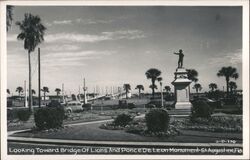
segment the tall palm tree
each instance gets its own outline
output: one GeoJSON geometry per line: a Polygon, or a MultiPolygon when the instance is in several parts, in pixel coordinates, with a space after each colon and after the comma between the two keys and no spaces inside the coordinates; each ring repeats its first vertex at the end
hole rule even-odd
{"type": "Polygon", "coordinates": [[[144,86],[142,85],[137,85],[135,89],[138,89],[139,93],[139,96],[140,98],[141,90],[144,91],[144,86]]]}
{"type": "Polygon", "coordinates": [[[197,76],[198,78],[198,72],[194,69],[187,69],[187,73],[188,79],[192,81],[193,82],[197,82],[198,80],[197,76]]]}
{"type": "Polygon", "coordinates": [[[17,91],[20,97],[20,94],[24,91],[22,87],[20,86],[16,88],[16,93],[17,91]]]}
{"type": "Polygon", "coordinates": [[[8,32],[11,27],[13,19],[13,10],[14,6],[8,5],[7,4],[6,17],[6,28],[8,32]]]}
{"type": "MultiPolygon", "coordinates": [[[[28,51],[28,55],[29,73],[29,97],[32,97],[32,89],[31,70],[31,64],[30,55],[35,49],[44,39],[43,37],[46,29],[44,25],[41,22],[41,20],[39,16],[33,16],[33,15],[29,13],[25,13],[24,18],[24,20],[20,22],[16,22],[16,25],[18,25],[21,32],[17,37],[18,40],[23,40],[24,42],[24,49],[28,51]]],[[[32,102],[32,98],[29,98],[29,103],[28,101],[30,111],[33,111],[32,102]]]]}
{"type": "Polygon", "coordinates": [[[10,95],[10,90],[9,89],[6,90],[8,95],[9,93],[10,95]]]}
{"type": "Polygon", "coordinates": [[[226,81],[227,94],[228,96],[229,90],[229,84],[230,78],[232,78],[237,79],[239,76],[238,72],[237,74],[237,69],[233,67],[229,66],[227,67],[223,67],[218,71],[217,76],[220,77],[222,76],[225,77],[226,81]]]}
{"type": "Polygon", "coordinates": [[[56,88],[55,91],[57,95],[58,97],[61,91],[61,89],[60,88],[56,88]]]}
{"type": "Polygon", "coordinates": [[[232,94],[233,93],[233,89],[234,91],[237,87],[236,83],[232,81],[229,82],[230,93],[232,94]]]}
{"type": "Polygon", "coordinates": [[[201,91],[202,87],[201,84],[197,83],[193,86],[193,89],[195,89],[198,96],[198,92],[201,91]]]}
{"type": "Polygon", "coordinates": [[[152,90],[152,95],[154,99],[155,92],[155,90],[157,87],[155,84],[155,82],[160,75],[161,75],[161,71],[155,68],[152,68],[148,70],[148,72],[147,70],[145,74],[147,78],[147,79],[151,79],[152,84],[150,85],[152,90]]]}
{"type": "Polygon", "coordinates": [[[40,90],[43,92],[44,92],[44,101],[46,97],[46,93],[49,93],[49,88],[45,86],[40,90]]]}
{"type": "Polygon", "coordinates": [[[212,92],[216,89],[217,89],[217,84],[215,83],[211,83],[209,84],[209,88],[210,88],[212,92]]]}
{"type": "Polygon", "coordinates": [[[126,93],[126,99],[128,99],[128,93],[130,89],[131,91],[131,87],[130,84],[124,84],[123,87],[126,93]]]}

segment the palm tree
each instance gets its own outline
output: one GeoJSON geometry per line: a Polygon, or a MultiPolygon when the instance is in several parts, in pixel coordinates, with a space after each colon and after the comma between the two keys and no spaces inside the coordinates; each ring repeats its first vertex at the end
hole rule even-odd
{"type": "Polygon", "coordinates": [[[165,86],[164,89],[165,89],[168,94],[171,90],[170,86],[165,86]]]}
{"type": "Polygon", "coordinates": [[[57,95],[58,97],[61,91],[61,89],[57,88],[56,87],[55,91],[57,95]]]}
{"type": "Polygon", "coordinates": [[[227,67],[223,67],[218,71],[217,76],[219,77],[224,76],[226,80],[227,94],[228,96],[229,90],[229,84],[230,78],[234,78],[236,80],[239,76],[238,72],[237,74],[237,69],[233,67],[229,66],[227,67]]]}
{"type": "Polygon", "coordinates": [[[137,85],[135,89],[138,89],[139,93],[139,96],[140,98],[141,90],[144,91],[144,86],[142,85],[137,85]]]}
{"type": "Polygon", "coordinates": [[[198,80],[197,76],[198,78],[198,72],[194,69],[187,69],[187,73],[188,79],[192,81],[193,82],[197,82],[198,80]]]}
{"type": "Polygon", "coordinates": [[[6,90],[8,95],[9,93],[10,95],[10,90],[9,89],[6,90]]]}
{"type": "MultiPolygon", "coordinates": [[[[16,22],[16,25],[18,25],[21,32],[17,37],[18,40],[23,40],[24,42],[24,49],[28,51],[28,55],[29,73],[29,97],[32,97],[32,91],[31,93],[32,88],[31,71],[31,65],[30,54],[35,50],[36,46],[40,44],[44,39],[43,37],[46,29],[42,23],[41,24],[41,20],[39,16],[33,16],[33,15],[29,13],[25,13],[24,18],[24,20],[20,22],[16,22]]],[[[32,111],[33,111],[32,102],[32,98],[29,98],[29,110],[32,111]]]]}
{"type": "Polygon", "coordinates": [[[128,93],[130,89],[131,91],[131,87],[130,84],[124,84],[123,87],[126,93],[126,100],[128,97],[128,93]]]}
{"type": "Polygon", "coordinates": [[[152,84],[148,87],[152,89],[152,90],[155,89],[157,90],[158,89],[157,85],[152,85],[152,84]]]}
{"type": "Polygon", "coordinates": [[[8,5],[7,4],[6,17],[6,28],[8,32],[11,27],[13,19],[13,10],[14,6],[8,5]]]}
{"type": "Polygon", "coordinates": [[[161,75],[161,71],[157,69],[153,68],[149,69],[145,74],[147,78],[147,79],[151,79],[152,84],[150,85],[152,90],[152,95],[154,99],[155,90],[157,87],[155,84],[155,82],[160,75],[161,75]]]}
{"type": "Polygon", "coordinates": [[[20,97],[20,94],[24,91],[22,87],[20,86],[16,88],[16,93],[17,91],[20,97]]]}
{"type": "Polygon", "coordinates": [[[49,88],[45,86],[40,90],[43,92],[44,92],[44,101],[46,97],[46,93],[49,93],[49,88]]]}
{"type": "Polygon", "coordinates": [[[32,95],[35,94],[36,94],[36,92],[33,88],[32,90],[32,95]]]}
{"type": "Polygon", "coordinates": [[[193,89],[195,89],[198,96],[198,92],[201,91],[202,87],[201,84],[197,83],[193,86],[193,89]]]}
{"type": "Polygon", "coordinates": [[[216,89],[217,89],[217,84],[215,83],[211,83],[209,84],[209,88],[210,88],[212,92],[216,89]]]}
{"type": "Polygon", "coordinates": [[[236,83],[232,81],[229,82],[230,93],[232,94],[233,93],[233,89],[234,91],[237,87],[236,83]]]}

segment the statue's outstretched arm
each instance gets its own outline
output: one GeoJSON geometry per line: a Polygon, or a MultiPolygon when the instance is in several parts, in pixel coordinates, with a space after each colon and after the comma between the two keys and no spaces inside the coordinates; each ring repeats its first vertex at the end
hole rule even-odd
{"type": "Polygon", "coordinates": [[[175,53],[175,51],[173,54],[179,55],[179,53],[175,53]]]}

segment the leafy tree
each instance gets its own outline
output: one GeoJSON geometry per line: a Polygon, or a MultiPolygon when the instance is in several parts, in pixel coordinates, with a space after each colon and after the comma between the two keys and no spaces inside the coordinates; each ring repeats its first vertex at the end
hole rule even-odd
{"type": "Polygon", "coordinates": [[[45,86],[40,90],[44,93],[44,101],[46,97],[46,93],[49,93],[49,88],[45,86]]]}
{"type": "Polygon", "coordinates": [[[161,75],[161,71],[157,69],[153,68],[149,69],[148,72],[147,70],[145,74],[147,78],[147,79],[151,79],[152,84],[150,85],[151,87],[150,88],[152,89],[152,93],[153,99],[155,94],[155,89],[158,87],[155,85],[155,81],[158,80],[159,76],[161,75]]]}
{"type": "Polygon", "coordinates": [[[29,13],[25,13],[24,18],[25,19],[20,22],[16,22],[16,25],[20,27],[19,28],[21,32],[17,37],[18,40],[23,40],[24,42],[24,49],[28,51],[28,55],[29,73],[29,104],[29,110],[32,111],[33,111],[32,102],[32,88],[31,69],[31,62],[30,55],[35,49],[44,39],[44,36],[43,38],[46,29],[42,23],[41,24],[41,20],[39,16],[33,16],[33,15],[29,13]]]}
{"type": "Polygon", "coordinates": [[[229,83],[230,92],[232,95],[233,91],[233,90],[237,89],[237,86],[235,82],[231,81],[229,83]]]}
{"type": "Polygon", "coordinates": [[[57,95],[58,97],[61,91],[61,89],[57,88],[56,87],[55,91],[57,95]]]}
{"type": "Polygon", "coordinates": [[[198,94],[199,90],[200,92],[202,88],[201,84],[197,83],[193,86],[193,89],[195,89],[197,94],[198,94]]]}
{"type": "Polygon", "coordinates": [[[209,89],[210,88],[213,93],[216,88],[217,90],[217,84],[215,83],[210,83],[209,85],[209,89]]]}
{"type": "Polygon", "coordinates": [[[220,77],[225,77],[226,81],[227,94],[228,96],[229,90],[229,84],[230,78],[232,78],[237,79],[239,76],[238,72],[237,74],[237,69],[233,67],[229,66],[227,67],[223,67],[218,71],[217,76],[220,77]]]}
{"type": "Polygon", "coordinates": [[[16,93],[17,91],[20,97],[21,92],[22,94],[24,90],[22,90],[24,89],[20,86],[16,88],[16,93]]]}
{"type": "Polygon", "coordinates": [[[8,32],[11,27],[13,19],[13,10],[14,6],[8,5],[7,4],[6,17],[6,28],[8,32]]]}
{"type": "Polygon", "coordinates": [[[135,89],[138,89],[139,93],[139,96],[140,98],[141,90],[144,91],[144,86],[142,85],[137,85],[135,89]]]}
{"type": "Polygon", "coordinates": [[[198,72],[194,69],[187,69],[187,73],[188,79],[192,81],[193,82],[197,82],[198,80],[197,76],[198,78],[198,72]]]}
{"type": "Polygon", "coordinates": [[[124,84],[123,87],[126,93],[126,100],[128,97],[128,93],[130,89],[131,91],[131,87],[130,84],[124,84]]]}
{"type": "Polygon", "coordinates": [[[76,100],[76,95],[74,94],[71,95],[72,100],[76,101],[74,100],[76,100]]]}

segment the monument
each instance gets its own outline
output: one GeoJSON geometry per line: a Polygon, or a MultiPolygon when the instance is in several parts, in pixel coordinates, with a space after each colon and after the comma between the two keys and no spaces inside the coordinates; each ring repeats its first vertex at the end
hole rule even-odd
{"type": "Polygon", "coordinates": [[[180,110],[184,110],[188,112],[191,112],[191,108],[192,104],[190,102],[189,93],[189,86],[192,81],[188,79],[187,71],[183,66],[183,61],[184,55],[181,49],[180,48],[179,53],[175,53],[174,51],[174,54],[179,55],[178,66],[175,73],[175,80],[171,83],[174,85],[175,95],[175,109],[180,110]]]}

